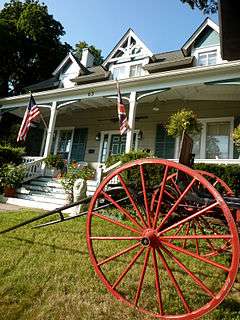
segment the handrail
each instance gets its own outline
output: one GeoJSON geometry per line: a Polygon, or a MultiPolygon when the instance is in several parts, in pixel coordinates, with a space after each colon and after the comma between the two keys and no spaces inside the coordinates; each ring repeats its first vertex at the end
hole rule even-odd
{"type": "Polygon", "coordinates": [[[24,178],[22,182],[25,182],[33,179],[43,175],[44,171],[43,162],[45,158],[43,157],[24,157],[23,160],[24,167],[26,168],[26,173],[24,178]]]}

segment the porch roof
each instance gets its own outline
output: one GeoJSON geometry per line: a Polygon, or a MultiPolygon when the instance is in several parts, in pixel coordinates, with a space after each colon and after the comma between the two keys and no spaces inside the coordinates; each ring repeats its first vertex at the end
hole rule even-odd
{"type": "MultiPolygon", "coordinates": [[[[119,81],[122,94],[128,94],[132,91],[141,92],[170,88],[177,90],[182,87],[189,91],[193,88],[203,87],[206,82],[227,80],[230,79],[239,78],[240,70],[240,61],[234,61],[234,62],[204,67],[200,66],[183,69],[173,70],[156,73],[143,76],[125,79],[119,81]]],[[[60,103],[64,103],[70,101],[82,101],[86,99],[105,97],[116,95],[116,81],[112,80],[106,80],[108,81],[94,82],[96,83],[77,85],[70,88],[61,88],[45,91],[38,92],[33,95],[38,104],[42,105],[47,104],[49,108],[52,102],[56,101],[60,103]]],[[[1,107],[17,107],[26,106],[29,99],[29,94],[26,94],[17,96],[0,99],[0,103],[1,107]]],[[[204,95],[201,100],[206,100],[204,95]]],[[[240,97],[238,94],[237,99],[238,101],[240,97]]],[[[170,94],[170,92],[165,92],[165,94],[170,94]]]]}

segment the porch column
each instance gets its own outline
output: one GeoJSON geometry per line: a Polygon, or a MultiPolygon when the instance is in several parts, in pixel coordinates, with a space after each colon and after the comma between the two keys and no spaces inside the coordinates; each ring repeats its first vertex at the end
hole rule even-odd
{"type": "Polygon", "coordinates": [[[129,106],[129,112],[128,121],[129,129],[127,133],[126,140],[125,154],[131,151],[133,143],[133,139],[135,126],[135,118],[137,102],[136,99],[136,91],[135,93],[134,91],[130,93],[129,106]]]}
{"type": "Polygon", "coordinates": [[[51,146],[53,138],[54,131],[55,127],[57,111],[57,103],[55,100],[52,104],[50,118],[47,133],[46,140],[43,157],[47,157],[50,154],[51,146]]]}

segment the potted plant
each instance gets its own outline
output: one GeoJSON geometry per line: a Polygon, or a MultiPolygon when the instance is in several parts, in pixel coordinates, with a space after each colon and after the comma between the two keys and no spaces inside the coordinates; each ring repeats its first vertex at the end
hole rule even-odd
{"type": "Polygon", "coordinates": [[[65,163],[61,155],[57,154],[56,155],[50,154],[44,160],[44,161],[46,165],[46,169],[45,173],[47,176],[51,176],[55,177],[62,173],[65,166],[65,163]]]}
{"type": "Polygon", "coordinates": [[[168,135],[175,137],[182,136],[183,132],[185,132],[189,134],[195,134],[200,132],[202,127],[201,123],[197,120],[197,115],[191,110],[189,110],[185,108],[184,108],[179,111],[178,111],[170,116],[169,121],[167,125],[167,129],[168,135]]]}
{"type": "Polygon", "coordinates": [[[4,193],[5,196],[10,197],[14,196],[16,193],[16,189],[20,184],[25,176],[26,172],[25,166],[21,165],[16,165],[11,163],[3,165],[3,166],[0,171],[0,185],[3,189],[4,193]]]}

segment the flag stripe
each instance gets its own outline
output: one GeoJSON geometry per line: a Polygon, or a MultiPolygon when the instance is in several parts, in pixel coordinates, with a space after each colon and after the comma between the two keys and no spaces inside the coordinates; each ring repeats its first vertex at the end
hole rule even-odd
{"type": "Polygon", "coordinates": [[[17,141],[25,141],[26,137],[30,127],[32,121],[38,116],[39,116],[40,112],[39,108],[38,108],[34,99],[32,95],[31,94],[28,106],[26,109],[22,123],[20,129],[18,133],[17,141]]]}
{"type": "Polygon", "coordinates": [[[117,104],[118,114],[120,130],[120,134],[122,135],[127,132],[128,128],[129,129],[126,112],[125,106],[122,101],[122,99],[118,82],[117,83],[117,92],[118,96],[117,100],[118,106],[117,104]]]}

